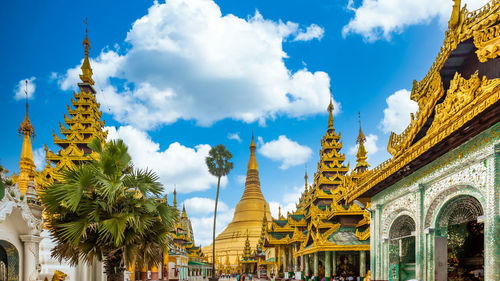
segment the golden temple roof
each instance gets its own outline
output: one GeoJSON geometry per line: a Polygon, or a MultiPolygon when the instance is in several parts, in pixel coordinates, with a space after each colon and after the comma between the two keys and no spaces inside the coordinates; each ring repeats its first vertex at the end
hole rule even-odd
{"type": "Polygon", "coordinates": [[[100,110],[100,105],[96,100],[96,92],[93,87],[92,72],[88,56],[90,47],[87,31],[83,43],[85,53],[80,78],[83,83],[78,83],[79,93],[74,92],[71,101],[73,107],[67,105],[68,113],[64,115],[64,125],[59,124],[61,138],[53,131],[54,143],[61,148],[58,152],[52,152],[45,144],[46,160],[46,166],[42,172],[38,173],[36,178],[38,183],[45,186],[53,182],[57,177],[58,171],[64,168],[70,168],[92,159],[96,159],[99,156],[89,148],[88,144],[95,138],[105,141],[107,137],[107,133],[104,129],[105,122],[101,120],[102,113],[100,110]]]}

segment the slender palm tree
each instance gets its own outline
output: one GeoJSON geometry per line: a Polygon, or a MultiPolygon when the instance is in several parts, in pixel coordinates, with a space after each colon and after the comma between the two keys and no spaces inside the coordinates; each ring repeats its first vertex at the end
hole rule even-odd
{"type": "Polygon", "coordinates": [[[210,149],[209,156],[206,157],[206,162],[208,169],[210,173],[218,178],[217,189],[214,212],[213,234],[213,238],[212,271],[212,279],[215,280],[215,240],[216,222],[217,208],[219,195],[220,183],[222,177],[228,175],[233,167],[233,163],[229,161],[232,157],[232,154],[226,149],[224,145],[220,144],[210,149]]]}
{"type": "Polygon", "coordinates": [[[82,262],[91,263],[96,260],[103,262],[108,281],[122,281],[126,264],[159,264],[162,260],[162,251],[167,248],[170,241],[169,233],[175,223],[177,211],[159,198],[163,188],[156,175],[152,171],[146,170],[134,169],[131,163],[131,158],[127,151],[127,146],[120,140],[108,142],[103,146],[98,139],[94,139],[88,146],[99,154],[99,158],[86,164],[62,171],[59,181],[41,190],[40,197],[45,209],[48,228],[57,245],[52,251],[52,255],[60,260],[67,259],[73,265],[82,262]]]}

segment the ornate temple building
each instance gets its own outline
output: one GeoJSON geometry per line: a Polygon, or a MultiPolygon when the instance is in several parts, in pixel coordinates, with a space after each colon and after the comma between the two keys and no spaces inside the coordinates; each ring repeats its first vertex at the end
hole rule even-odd
{"type": "Polygon", "coordinates": [[[90,160],[98,156],[87,146],[95,137],[105,142],[107,135],[107,131],[104,131],[104,120],[101,120],[102,114],[100,110],[100,105],[96,100],[96,92],[94,88],[93,74],[88,55],[91,45],[86,33],[83,43],[84,49],[84,59],[81,67],[82,73],[80,76],[81,83],[78,83],[79,93],[74,92],[71,101],[72,107],[67,106],[68,113],[64,115],[64,121],[65,125],[59,124],[60,133],[62,137],[53,132],[54,143],[61,149],[55,153],[45,145],[46,161],[46,165],[43,171],[38,174],[37,181],[41,186],[46,186],[54,181],[57,177],[58,171],[64,169],[71,168],[90,160]]]}
{"type": "MultiPolygon", "coordinates": [[[[252,249],[257,246],[261,236],[264,217],[271,218],[270,208],[263,195],[260,188],[260,184],[257,161],[255,155],[256,145],[252,135],[252,140],[250,146],[250,156],[247,167],[247,173],[244,192],[240,200],[235,209],[232,221],[216,238],[216,258],[215,262],[220,268],[224,268],[224,260],[218,261],[217,258],[226,257],[226,268],[231,267],[233,272],[237,272],[237,268],[241,261],[241,256],[243,255],[247,238],[252,249]]],[[[203,248],[203,252],[208,258],[211,263],[212,259],[212,245],[203,248]]]]}
{"type": "MultiPolygon", "coordinates": [[[[73,92],[73,97],[71,100],[71,106],[67,107],[68,114],[64,114],[64,121],[65,125],[59,124],[61,137],[54,132],[53,133],[54,144],[61,148],[56,153],[52,151],[45,144],[45,153],[46,165],[42,171],[36,174],[35,179],[38,186],[42,187],[47,186],[57,180],[58,172],[63,169],[72,168],[96,158],[98,155],[87,146],[94,138],[98,138],[104,142],[108,134],[104,129],[104,122],[101,118],[102,114],[99,103],[96,100],[96,92],[93,86],[94,82],[92,78],[93,74],[89,59],[89,52],[91,45],[86,32],[86,35],[83,41],[84,53],[84,59],[81,67],[82,73],[80,76],[81,83],[78,83],[79,92],[73,92]]],[[[55,270],[59,270],[67,275],[66,280],[71,281],[83,280],[96,281],[105,280],[102,263],[97,262],[91,265],[86,265],[82,263],[75,267],[52,258],[51,251],[55,245],[51,240],[48,230],[44,230],[41,234],[44,238],[40,244],[40,251],[41,271],[40,276],[45,277],[49,277],[53,275],[55,270]]]]}
{"type": "Polygon", "coordinates": [[[31,142],[31,138],[35,138],[35,132],[28,115],[28,103],[26,103],[26,116],[19,129],[19,133],[23,138],[20,161],[19,163],[20,173],[11,179],[6,175],[8,171],[0,165],[0,177],[1,183],[5,188],[5,192],[0,198],[0,280],[19,281],[34,281],[38,278],[40,269],[39,264],[39,254],[38,252],[39,244],[42,239],[40,235],[43,227],[42,216],[42,207],[38,199],[37,187],[35,181],[35,177],[36,173],[31,142]]]}
{"type": "Polygon", "coordinates": [[[472,12],[461,6],[461,0],[454,0],[453,10],[444,41],[435,61],[422,81],[412,83],[411,99],[418,103],[418,112],[411,116],[411,122],[401,134],[392,133],[387,148],[393,157],[366,173],[346,195],[346,203],[354,202],[358,198],[371,198],[371,206],[366,206],[371,214],[370,237],[370,266],[373,280],[500,280],[500,84],[500,1],[492,0],[480,9],[472,12]]]}
{"type": "MultiPolygon", "coordinates": [[[[169,246],[168,251],[164,251],[162,263],[158,265],[138,267],[140,266],[128,266],[125,281],[156,280],[179,280],[200,281],[208,276],[211,276],[211,265],[208,264],[207,259],[204,255],[200,246],[196,246],[193,232],[191,222],[187,215],[184,205],[182,211],[179,215],[178,221],[170,234],[173,243],[169,246]]],[[[177,209],[176,190],[174,189],[173,207],[177,209]]],[[[161,201],[166,202],[168,198],[166,196],[161,201]]]]}
{"type": "MultiPolygon", "coordinates": [[[[328,281],[334,276],[348,277],[353,276],[365,276],[367,268],[370,245],[369,213],[356,204],[346,202],[344,197],[368,171],[367,152],[364,146],[366,139],[360,126],[358,140],[357,164],[351,173],[348,165],[344,165],[345,155],[340,152],[342,148],[341,135],[335,131],[333,123],[333,105],[331,99],[328,108],[329,116],[327,130],[321,141],[320,157],[312,185],[308,185],[308,177],[306,172],[304,190],[296,206],[296,211],[283,215],[279,211],[279,217],[273,220],[271,225],[267,230],[265,247],[276,249],[275,261],[272,273],[287,279],[301,279],[305,276],[314,276],[315,280],[320,280],[324,277],[328,281]]],[[[365,199],[359,204],[368,204],[365,199]]]]}

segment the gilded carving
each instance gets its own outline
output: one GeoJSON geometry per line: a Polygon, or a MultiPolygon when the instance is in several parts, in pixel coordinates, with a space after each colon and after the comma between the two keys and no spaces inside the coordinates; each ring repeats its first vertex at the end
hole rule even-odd
{"type": "Polygon", "coordinates": [[[490,59],[493,59],[500,56],[500,25],[495,26],[491,27],[484,30],[474,32],[474,43],[477,49],[476,53],[478,58],[480,62],[485,62],[490,59]]]}

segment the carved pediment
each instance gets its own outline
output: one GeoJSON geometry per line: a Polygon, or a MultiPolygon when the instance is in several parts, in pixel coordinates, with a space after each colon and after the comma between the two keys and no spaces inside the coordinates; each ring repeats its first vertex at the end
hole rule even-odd
{"type": "Polygon", "coordinates": [[[412,114],[411,122],[405,130],[401,134],[391,133],[387,148],[388,152],[395,157],[399,156],[403,152],[410,146],[417,135],[423,127],[427,120],[431,115],[438,100],[443,96],[444,90],[439,72],[435,72],[426,88],[423,89],[418,95],[413,93],[416,91],[416,82],[414,82],[414,86],[412,90],[412,96],[419,98],[417,100],[419,108],[416,117],[412,114]]]}

